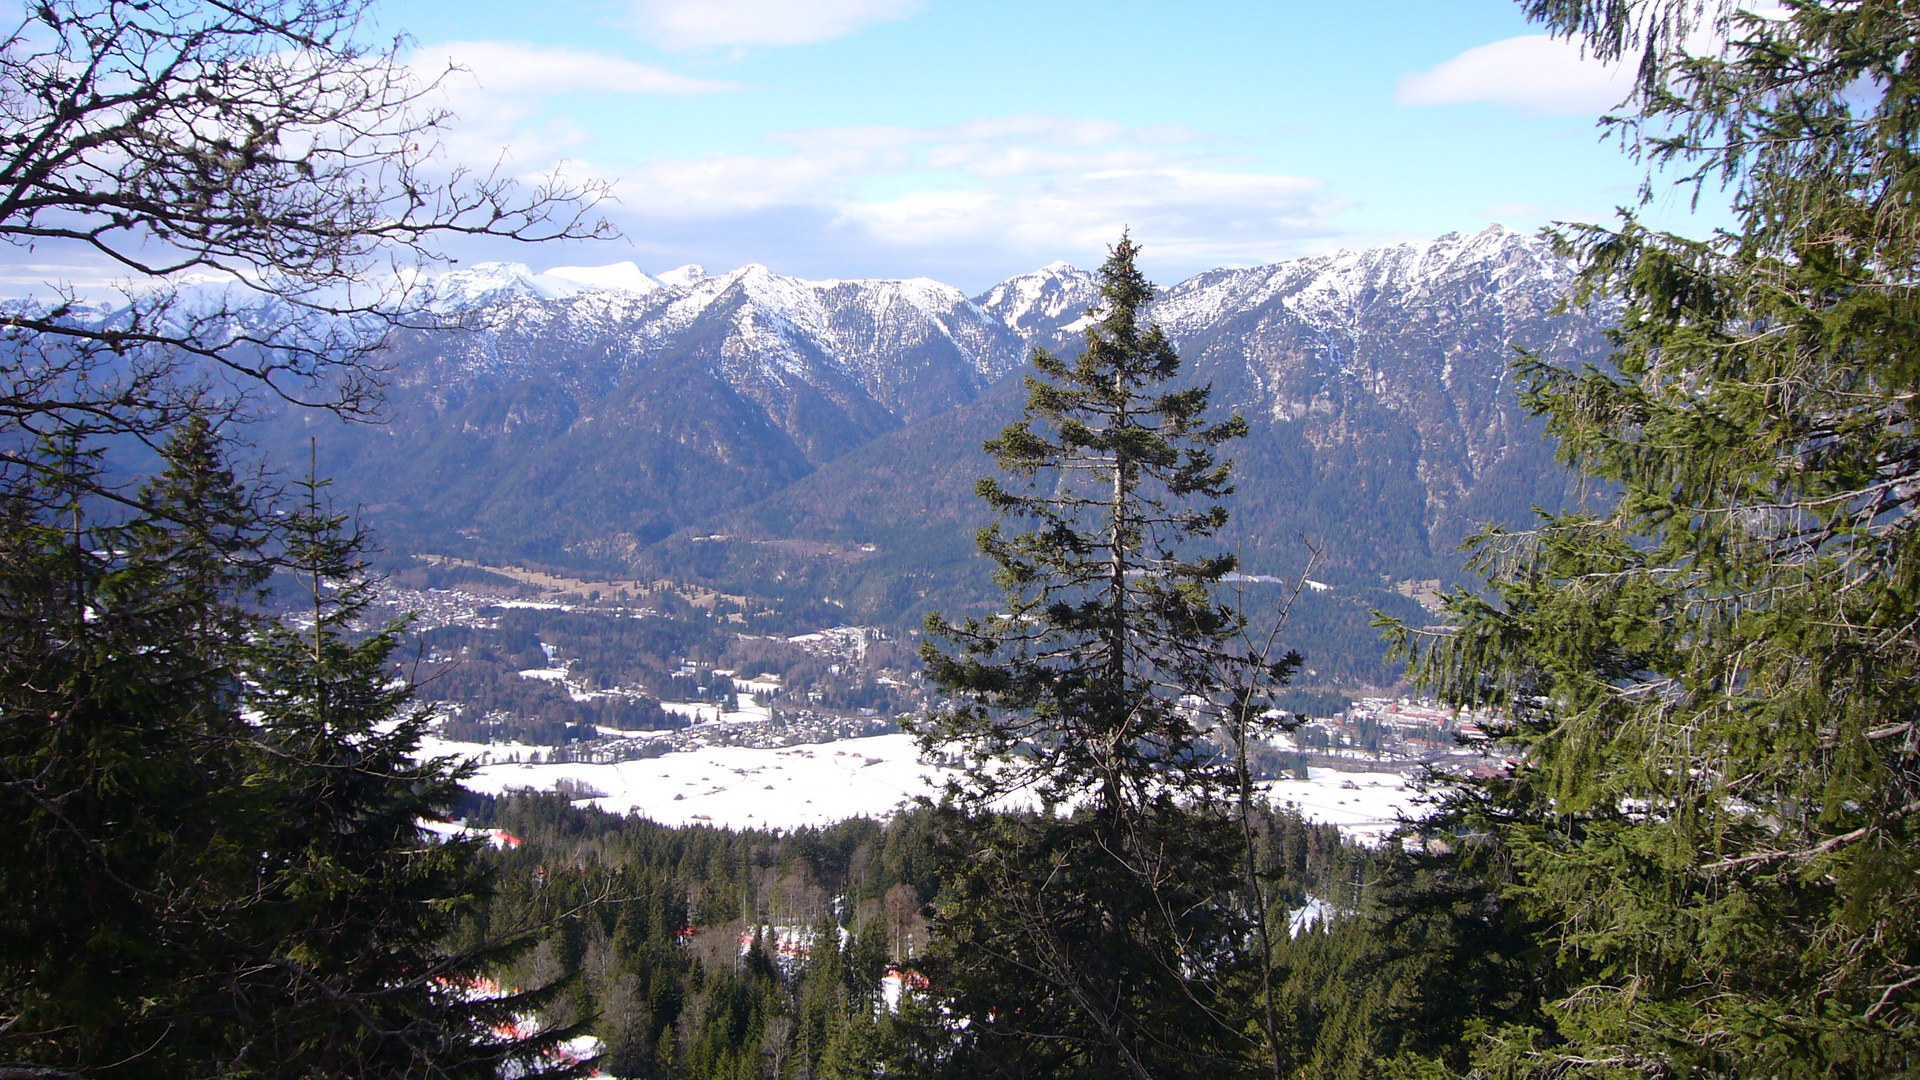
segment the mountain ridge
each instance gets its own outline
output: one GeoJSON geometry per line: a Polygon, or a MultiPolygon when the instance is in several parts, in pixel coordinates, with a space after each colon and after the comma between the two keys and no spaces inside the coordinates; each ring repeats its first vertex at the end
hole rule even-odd
{"type": "MultiPolygon", "coordinates": [[[[403,335],[394,342],[390,425],[356,429],[290,413],[278,427],[282,438],[321,432],[322,464],[398,550],[455,552],[605,569],[652,561],[677,572],[816,582],[818,589],[872,597],[873,617],[909,618],[926,582],[904,589],[898,580],[969,574],[966,538],[985,517],[971,496],[972,480],[990,469],[978,439],[1019,414],[1018,379],[1031,348],[1073,349],[1098,288],[1093,274],[1058,261],[970,296],[930,279],[803,281],[754,264],[718,275],[691,266],[665,272],[485,265],[449,274],[436,285],[471,333],[403,335]],[[769,546],[691,545],[688,537],[718,533],[760,539],[882,540],[882,556],[847,566],[773,565],[769,546]]],[[[1251,435],[1230,451],[1240,462],[1230,543],[1258,573],[1290,570],[1303,531],[1328,547],[1330,578],[1368,586],[1458,572],[1451,546],[1480,520],[1524,521],[1534,506],[1565,503],[1565,476],[1509,385],[1515,346],[1570,363],[1604,356],[1603,316],[1555,311],[1573,270],[1546,242],[1495,226],[1481,232],[1198,275],[1164,289],[1151,311],[1181,351],[1189,380],[1213,385],[1215,405],[1247,416],[1251,435]]]]}

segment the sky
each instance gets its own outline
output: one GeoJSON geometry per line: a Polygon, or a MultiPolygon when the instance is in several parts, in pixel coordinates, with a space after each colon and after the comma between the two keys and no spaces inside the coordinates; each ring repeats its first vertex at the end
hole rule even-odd
{"type": "MultiPolygon", "coordinates": [[[[1199,272],[1503,225],[1529,232],[1555,220],[1602,221],[1635,198],[1643,173],[1595,123],[1626,91],[1621,76],[1527,23],[1513,0],[1258,0],[1098,0],[464,0],[384,0],[372,33],[408,36],[405,58],[455,114],[440,159],[535,180],[551,174],[609,183],[619,239],[578,245],[467,244],[453,250],[464,261],[506,259],[541,268],[632,261],[654,274],[690,262],[721,272],[753,261],[803,278],[932,277],[973,292],[1058,259],[1091,268],[1124,227],[1143,245],[1142,267],[1164,285],[1199,272]]],[[[1664,195],[1652,211],[1658,224],[1699,233],[1683,195],[1664,195]]]]}

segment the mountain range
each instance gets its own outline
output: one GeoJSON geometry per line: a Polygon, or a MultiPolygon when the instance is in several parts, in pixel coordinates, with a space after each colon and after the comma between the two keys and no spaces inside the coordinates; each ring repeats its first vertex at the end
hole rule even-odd
{"type": "MultiPolygon", "coordinates": [[[[990,466],[979,443],[1019,414],[1031,349],[1075,350],[1098,290],[1094,274],[1057,262],[971,296],[931,279],[801,281],[755,265],[716,275],[692,265],[654,276],[626,264],[534,272],[514,264],[482,264],[438,279],[434,302],[466,323],[467,331],[410,332],[393,341],[387,424],[353,425],[291,411],[267,427],[265,443],[289,452],[317,435],[322,468],[397,553],[437,552],[595,570],[646,568],[815,593],[871,621],[911,620],[925,604],[980,589],[969,537],[985,518],[970,492],[990,466]]],[[[1303,563],[1303,534],[1325,553],[1319,577],[1360,597],[1406,581],[1457,576],[1457,542],[1484,521],[1519,522],[1569,499],[1568,476],[1517,399],[1510,364],[1521,349],[1572,364],[1605,357],[1604,317],[1558,309],[1573,270],[1545,241],[1495,226],[1478,233],[1203,274],[1165,288],[1150,311],[1184,357],[1183,380],[1212,384],[1214,408],[1246,416],[1251,434],[1229,449],[1237,464],[1229,544],[1252,575],[1287,575],[1303,563]]]]}

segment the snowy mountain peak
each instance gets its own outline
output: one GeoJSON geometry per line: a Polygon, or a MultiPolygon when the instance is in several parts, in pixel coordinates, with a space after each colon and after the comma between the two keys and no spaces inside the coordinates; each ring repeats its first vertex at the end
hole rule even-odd
{"type": "Polygon", "coordinates": [[[1175,335],[1215,322],[1231,313],[1277,304],[1316,325],[1331,326],[1352,319],[1367,306],[1385,297],[1415,298],[1468,277],[1482,276],[1501,285],[1529,282],[1547,292],[1562,291],[1570,281],[1570,263],[1555,254],[1547,242],[1495,224],[1475,233],[1449,233],[1434,239],[1294,260],[1248,269],[1219,269],[1202,274],[1167,289],[1153,311],[1155,319],[1175,335]]]}
{"type": "Polygon", "coordinates": [[[657,275],[656,280],[669,286],[684,287],[712,276],[702,265],[689,263],[657,275]]]}
{"type": "Polygon", "coordinates": [[[1098,296],[1098,280],[1094,274],[1078,269],[1063,261],[1054,261],[1036,271],[1007,279],[976,298],[975,303],[1021,336],[1030,338],[1047,327],[1056,326],[1069,319],[1077,319],[1098,296]]]}
{"type": "Polygon", "coordinates": [[[514,296],[542,300],[563,300],[586,293],[604,292],[644,295],[660,288],[662,283],[641,271],[632,261],[596,267],[562,266],[537,274],[524,264],[513,262],[483,262],[441,275],[432,284],[432,300],[437,306],[466,307],[514,296]]]}
{"type": "Polygon", "coordinates": [[[610,291],[644,295],[662,287],[661,281],[645,273],[631,260],[606,265],[590,267],[566,266],[551,268],[538,277],[569,283],[582,290],[610,291]]]}
{"type": "MultiPolygon", "coordinates": [[[[1022,363],[1032,346],[1072,349],[1100,295],[1097,275],[1059,260],[999,283],[972,300],[951,286],[929,278],[847,280],[790,278],[756,262],[717,276],[693,264],[651,277],[629,262],[600,267],[560,267],[538,275],[519,263],[481,263],[446,275],[434,283],[437,302],[486,313],[483,324],[512,338],[608,341],[609,376],[638,370],[667,355],[698,365],[779,417],[830,400],[861,430],[950,408],[1022,363]]],[[[1571,267],[1543,241],[1496,225],[1477,232],[1247,268],[1211,270],[1166,289],[1149,313],[1182,346],[1229,322],[1294,326],[1342,341],[1388,313],[1415,309],[1436,297],[1491,297],[1503,312],[1546,311],[1570,283],[1571,267]]],[[[502,347],[503,337],[473,351],[472,368],[497,377],[535,359],[519,345],[502,347]]],[[[1452,368],[1435,368],[1443,381],[1452,368]]]]}
{"type": "MultiPolygon", "coordinates": [[[[441,275],[433,283],[432,294],[436,302],[447,305],[465,305],[490,299],[516,295],[547,297],[534,281],[534,275],[524,263],[490,262],[479,263],[441,275]]],[[[563,284],[564,295],[570,295],[574,287],[563,284]]]]}

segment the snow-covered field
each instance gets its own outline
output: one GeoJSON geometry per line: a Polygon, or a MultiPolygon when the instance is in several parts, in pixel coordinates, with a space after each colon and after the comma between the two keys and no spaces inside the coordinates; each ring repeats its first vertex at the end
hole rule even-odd
{"type": "MultiPolygon", "coordinates": [[[[516,787],[550,791],[564,777],[606,794],[587,801],[614,813],[637,813],[667,825],[708,824],[737,828],[788,828],[826,825],[855,816],[884,817],[917,795],[933,795],[951,770],[919,763],[911,736],[896,734],[774,749],[718,746],[615,764],[524,764],[535,748],[428,740],[423,752],[471,757],[484,763],[467,786],[494,795],[516,787]],[[499,760],[517,754],[523,762],[499,760]]],[[[1276,804],[1295,803],[1309,819],[1338,825],[1349,834],[1372,841],[1391,829],[1397,812],[1415,810],[1414,796],[1397,772],[1353,773],[1314,769],[1310,781],[1281,780],[1262,785],[1276,804]]]]}
{"type": "MultiPolygon", "coordinates": [[[[708,824],[738,828],[791,828],[804,825],[825,825],[856,816],[884,817],[916,795],[933,792],[945,770],[919,764],[911,736],[898,734],[782,748],[706,747],[650,759],[603,765],[488,763],[466,785],[473,790],[495,794],[514,788],[548,790],[565,777],[607,794],[589,802],[615,813],[638,813],[666,825],[708,824]]],[[[432,754],[469,754],[490,749],[497,759],[506,748],[436,741],[422,748],[432,754]]]]}
{"type": "Polygon", "coordinates": [[[1396,827],[1398,814],[1418,815],[1417,793],[1407,788],[1405,776],[1392,772],[1355,773],[1313,768],[1310,780],[1279,780],[1261,784],[1273,805],[1295,804],[1306,819],[1340,826],[1343,833],[1372,843],[1396,827]]]}

